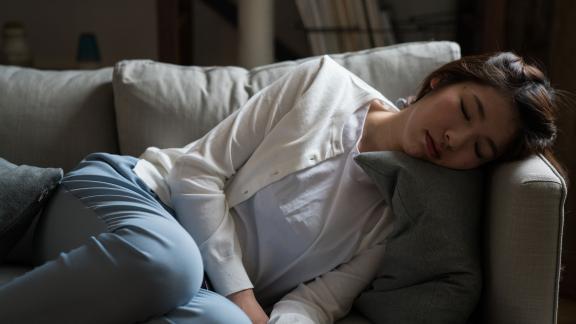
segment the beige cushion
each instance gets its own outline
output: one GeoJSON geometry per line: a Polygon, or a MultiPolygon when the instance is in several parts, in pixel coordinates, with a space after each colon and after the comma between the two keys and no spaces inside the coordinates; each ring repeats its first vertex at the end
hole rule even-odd
{"type": "Polygon", "coordinates": [[[111,82],[112,68],[89,71],[46,71],[8,66],[0,66],[0,139],[0,156],[16,164],[27,164],[48,167],[60,167],[67,171],[74,166],[87,154],[95,151],[118,152],[111,82]]]}
{"type": "MultiPolygon", "coordinates": [[[[156,146],[162,148],[183,146],[200,137],[243,104],[256,92],[269,84],[298,64],[314,58],[306,58],[300,60],[283,62],[259,67],[249,71],[239,67],[212,67],[180,66],[144,60],[131,60],[119,62],[115,67],[113,80],[120,148],[123,154],[138,156],[149,146],[156,146]]],[[[431,71],[441,65],[458,58],[460,54],[458,44],[451,42],[424,42],[398,45],[342,54],[330,55],[339,63],[359,76],[392,100],[415,93],[420,81],[431,71]]]]}
{"type": "Polygon", "coordinates": [[[148,146],[168,147],[182,146],[200,137],[242,104],[247,101],[248,95],[244,87],[247,82],[248,72],[240,67],[186,67],[144,60],[118,62],[115,67],[113,80],[120,148],[122,153],[137,156],[148,146]]]}
{"type": "MultiPolygon", "coordinates": [[[[330,55],[334,60],[360,77],[391,100],[415,94],[423,78],[430,72],[441,65],[460,58],[460,48],[456,43],[444,41],[440,42],[423,42],[407,43],[340,54],[334,54],[330,55]]],[[[250,83],[250,90],[257,91],[278,78],[295,65],[314,58],[310,57],[291,62],[289,61],[258,67],[251,70],[250,83]]]]}

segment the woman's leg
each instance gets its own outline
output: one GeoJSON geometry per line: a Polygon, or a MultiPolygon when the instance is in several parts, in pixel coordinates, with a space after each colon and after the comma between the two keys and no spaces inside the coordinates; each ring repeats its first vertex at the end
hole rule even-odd
{"type": "Polygon", "coordinates": [[[149,320],[142,324],[227,324],[231,323],[238,324],[249,324],[252,322],[243,311],[228,299],[209,290],[201,289],[194,298],[185,305],[179,307],[164,315],[149,320]]]}
{"type": "MultiPolygon", "coordinates": [[[[202,279],[203,269],[200,254],[194,241],[167,210],[155,199],[154,195],[131,170],[138,159],[102,153],[90,154],[75,170],[66,174],[59,190],[64,191],[68,198],[75,196],[78,204],[67,212],[69,217],[88,212],[101,221],[102,228],[91,229],[96,232],[105,230],[84,239],[70,236],[65,233],[76,233],[77,227],[67,227],[60,216],[61,228],[58,232],[63,236],[62,253],[47,249],[39,254],[55,258],[0,287],[0,323],[131,323],[146,320],[166,314],[180,305],[186,305],[198,292],[202,279]],[[76,244],[81,244],[68,251],[66,247],[76,244]]],[[[40,241],[56,240],[45,235],[40,241]]],[[[47,212],[45,222],[49,224],[51,215],[47,212]]],[[[46,223],[43,229],[51,227],[46,223]]]]}

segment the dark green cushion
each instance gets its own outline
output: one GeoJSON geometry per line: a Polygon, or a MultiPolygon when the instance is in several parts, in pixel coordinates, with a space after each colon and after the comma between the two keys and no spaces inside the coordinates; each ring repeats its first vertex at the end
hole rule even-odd
{"type": "Polygon", "coordinates": [[[380,264],[378,275],[367,290],[356,300],[354,307],[374,323],[431,324],[462,324],[467,322],[479,300],[482,282],[480,243],[480,219],[483,214],[483,171],[479,169],[462,171],[444,168],[425,161],[413,158],[401,152],[363,152],[354,159],[376,183],[394,214],[394,229],[388,237],[386,252],[380,264]]]}
{"type": "Polygon", "coordinates": [[[54,188],[59,184],[63,176],[63,170],[59,168],[41,168],[32,166],[24,165],[17,166],[1,158],[0,159],[0,264],[24,234],[38,213],[47,201],[54,188]]]}

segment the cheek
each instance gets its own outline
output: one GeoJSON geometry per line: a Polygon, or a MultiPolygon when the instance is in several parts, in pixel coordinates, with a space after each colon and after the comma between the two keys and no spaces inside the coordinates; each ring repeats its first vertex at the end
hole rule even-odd
{"type": "Polygon", "coordinates": [[[427,154],[423,145],[425,139],[424,136],[424,132],[419,128],[412,128],[403,134],[402,144],[403,152],[413,157],[420,158],[426,158],[427,154]]]}

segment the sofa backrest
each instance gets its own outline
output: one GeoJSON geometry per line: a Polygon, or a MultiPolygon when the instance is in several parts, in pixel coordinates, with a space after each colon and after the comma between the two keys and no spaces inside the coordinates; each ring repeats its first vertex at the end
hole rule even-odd
{"type": "Polygon", "coordinates": [[[73,167],[87,154],[95,151],[118,152],[117,135],[112,92],[112,68],[80,71],[42,71],[34,69],[0,65],[0,156],[14,163],[41,166],[61,167],[67,170],[73,167]]]}

